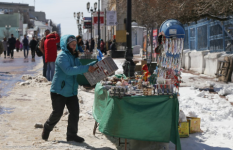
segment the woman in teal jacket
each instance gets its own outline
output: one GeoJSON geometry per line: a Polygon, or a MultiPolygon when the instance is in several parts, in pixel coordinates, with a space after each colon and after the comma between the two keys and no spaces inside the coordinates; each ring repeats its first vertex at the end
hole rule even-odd
{"type": "Polygon", "coordinates": [[[71,141],[82,142],[85,140],[77,135],[79,115],[79,104],[77,96],[78,83],[77,82],[77,75],[82,74],[86,72],[94,72],[94,68],[92,64],[83,66],[80,62],[78,58],[78,53],[76,49],[77,41],[73,35],[65,35],[60,39],[60,44],[62,51],[57,57],[55,64],[55,74],[52,83],[50,93],[51,91],[52,106],[53,110],[49,118],[44,125],[44,129],[42,133],[42,139],[47,140],[51,131],[52,131],[54,127],[58,122],[62,116],[65,104],[69,111],[69,114],[67,132],[67,141],[71,141]]]}

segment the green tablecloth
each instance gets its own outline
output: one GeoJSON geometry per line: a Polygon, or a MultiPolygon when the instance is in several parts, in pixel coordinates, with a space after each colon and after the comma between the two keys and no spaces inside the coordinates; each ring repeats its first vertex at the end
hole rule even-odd
{"type": "Polygon", "coordinates": [[[139,140],[146,141],[152,141],[163,142],[167,143],[170,141],[177,145],[177,150],[181,150],[180,139],[178,131],[179,108],[179,104],[178,100],[176,96],[171,97],[169,96],[146,96],[124,97],[123,99],[119,99],[116,97],[109,97],[108,92],[104,89],[100,83],[97,83],[95,90],[95,97],[93,109],[93,115],[95,119],[99,124],[99,131],[107,135],[122,138],[139,140]]]}

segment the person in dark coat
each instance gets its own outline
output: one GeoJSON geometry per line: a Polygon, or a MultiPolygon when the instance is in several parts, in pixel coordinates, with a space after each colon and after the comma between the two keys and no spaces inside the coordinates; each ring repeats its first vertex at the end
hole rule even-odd
{"type": "Polygon", "coordinates": [[[34,38],[30,41],[30,45],[32,57],[33,61],[35,58],[35,53],[37,42],[35,39],[35,37],[32,37],[34,38]]]}
{"type": "Polygon", "coordinates": [[[13,60],[14,56],[13,58],[14,52],[16,41],[16,39],[15,39],[13,34],[11,34],[11,38],[8,40],[10,55],[11,53],[11,57],[13,60]]]}
{"type": "Polygon", "coordinates": [[[24,38],[22,43],[23,43],[24,50],[24,54],[25,60],[28,56],[28,52],[29,50],[28,45],[29,47],[29,42],[26,35],[24,35],[24,38]],[[27,53],[26,55],[26,51],[27,49],[27,53]]]}
{"type": "Polygon", "coordinates": [[[114,39],[110,47],[110,48],[112,51],[116,51],[117,50],[116,47],[115,41],[116,43],[115,39],[114,39]]]}
{"type": "Polygon", "coordinates": [[[90,50],[89,47],[89,43],[87,39],[85,44],[86,46],[86,50],[90,50]]]}
{"type": "Polygon", "coordinates": [[[90,52],[93,52],[94,46],[95,48],[95,42],[93,38],[91,40],[91,48],[90,52]]]}

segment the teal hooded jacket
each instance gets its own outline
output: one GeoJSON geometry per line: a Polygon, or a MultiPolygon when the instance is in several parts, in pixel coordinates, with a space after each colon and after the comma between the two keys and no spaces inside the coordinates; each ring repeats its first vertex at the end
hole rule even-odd
{"type": "Polygon", "coordinates": [[[78,58],[75,58],[75,56],[73,56],[67,48],[67,42],[68,38],[73,36],[75,38],[73,35],[64,35],[63,37],[62,35],[60,42],[60,46],[62,50],[57,57],[56,61],[55,62],[55,72],[52,83],[50,91],[53,93],[56,93],[61,95],[65,97],[71,97],[77,95],[78,84],[77,81],[77,76],[78,74],[82,74],[88,72],[89,66],[93,64],[87,65],[85,65],[85,66],[81,64],[78,58]]]}

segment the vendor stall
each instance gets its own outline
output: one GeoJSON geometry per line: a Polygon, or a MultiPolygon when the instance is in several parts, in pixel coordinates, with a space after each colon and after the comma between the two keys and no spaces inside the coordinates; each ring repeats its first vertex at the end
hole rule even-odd
{"type": "Polygon", "coordinates": [[[95,90],[95,98],[93,110],[93,115],[96,121],[94,129],[94,135],[98,123],[99,125],[99,131],[107,135],[120,138],[147,141],[152,141],[169,143],[169,141],[173,142],[178,150],[181,150],[180,138],[178,130],[179,118],[179,104],[178,100],[179,92],[179,84],[181,81],[181,64],[184,40],[184,29],[180,22],[176,20],[168,20],[162,24],[158,38],[158,45],[155,50],[157,61],[157,66],[153,73],[150,72],[146,64],[142,66],[141,74],[136,74],[131,78],[129,73],[128,78],[123,75],[116,75],[105,78],[96,85],[95,90]]]}
{"type": "Polygon", "coordinates": [[[104,134],[116,137],[128,139],[132,139],[146,141],[154,141],[167,143],[170,141],[176,145],[178,150],[181,149],[178,129],[179,109],[179,105],[178,100],[176,95],[148,96],[135,96],[123,97],[121,100],[117,97],[110,97],[108,92],[99,82],[95,89],[95,99],[93,109],[93,115],[95,119],[99,125],[99,131],[104,134]]]}

